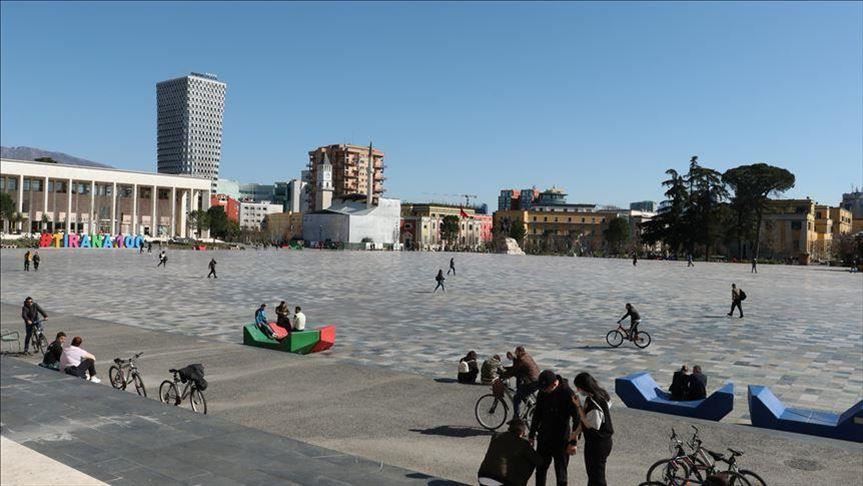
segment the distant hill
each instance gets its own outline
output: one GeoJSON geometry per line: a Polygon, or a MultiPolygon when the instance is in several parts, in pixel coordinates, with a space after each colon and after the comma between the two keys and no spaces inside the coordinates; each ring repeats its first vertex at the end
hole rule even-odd
{"type": "Polygon", "coordinates": [[[0,157],[9,159],[28,160],[35,160],[36,158],[49,157],[59,163],[82,166],[101,167],[111,168],[110,165],[100,163],[81,158],[76,157],[60,152],[49,151],[37,148],[23,146],[15,147],[8,147],[2,146],[0,149],[0,157]]]}

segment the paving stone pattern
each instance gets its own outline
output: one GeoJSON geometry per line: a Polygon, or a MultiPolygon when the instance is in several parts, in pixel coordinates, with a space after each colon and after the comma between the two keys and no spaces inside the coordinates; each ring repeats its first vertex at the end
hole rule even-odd
{"type": "Polygon", "coordinates": [[[242,342],[241,326],[251,320],[258,303],[267,302],[271,318],[280,300],[302,306],[311,324],[337,324],[337,344],[328,354],[369,364],[438,377],[453,377],[458,358],[471,348],[483,356],[525,345],[542,367],[551,367],[571,378],[577,371],[588,370],[611,388],[615,377],[647,369],[662,384],[681,363],[702,364],[712,390],[730,379],[739,400],[729,420],[746,420],[745,392],[747,384],[767,385],[788,405],[842,411],[863,397],[863,275],[825,267],[760,266],[760,274],[750,274],[748,265],[698,263],[691,269],[683,262],[640,261],[634,268],[629,260],[438,253],[401,253],[264,250],[200,252],[169,250],[168,268],[156,268],[157,253],[140,255],[130,250],[43,249],[40,272],[23,272],[23,250],[3,250],[0,259],[2,302],[19,303],[30,294],[47,309],[159,330],[210,337],[229,342],[242,342]],[[603,339],[623,312],[626,301],[635,304],[643,317],[641,328],[653,335],[653,345],[640,351],[630,343],[611,350],[603,339]],[[745,290],[744,319],[727,318],[732,281],[745,290]],[[447,293],[432,293],[438,268],[446,269],[450,257],[455,256],[458,275],[446,279],[447,293]],[[205,279],[209,258],[217,259],[219,279],[205,279]]]}
{"type": "Polygon", "coordinates": [[[3,357],[2,362],[2,435],[42,454],[112,485],[273,485],[327,484],[332,485],[370,484],[381,485],[454,485],[459,483],[436,479],[426,475],[341,453],[231,423],[217,417],[197,415],[188,410],[138,398],[132,394],[93,384],[20,361],[3,357]],[[60,395],[65,400],[51,400],[60,395]]]}

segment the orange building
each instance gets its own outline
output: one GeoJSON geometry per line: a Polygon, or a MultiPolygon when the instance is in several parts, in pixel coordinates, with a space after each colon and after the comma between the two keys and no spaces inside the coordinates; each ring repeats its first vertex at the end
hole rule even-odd
{"type": "Polygon", "coordinates": [[[240,206],[239,201],[224,194],[211,195],[211,206],[222,206],[224,209],[227,216],[228,220],[239,223],[239,210],[240,206]]]}

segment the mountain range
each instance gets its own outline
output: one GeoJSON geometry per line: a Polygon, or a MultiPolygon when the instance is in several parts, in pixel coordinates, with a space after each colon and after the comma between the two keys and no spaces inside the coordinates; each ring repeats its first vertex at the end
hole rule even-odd
{"type": "Polygon", "coordinates": [[[110,165],[105,164],[77,157],[60,152],[50,151],[38,148],[23,146],[12,147],[0,146],[0,157],[9,159],[24,160],[35,160],[36,158],[49,157],[59,163],[72,165],[110,168],[110,165]]]}

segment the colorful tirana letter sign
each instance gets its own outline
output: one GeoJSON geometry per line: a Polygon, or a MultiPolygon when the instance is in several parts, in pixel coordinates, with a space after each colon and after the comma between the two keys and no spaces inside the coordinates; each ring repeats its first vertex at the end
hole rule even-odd
{"type": "Polygon", "coordinates": [[[84,234],[42,233],[39,244],[40,247],[73,248],[141,248],[144,244],[144,239],[143,235],[120,234],[116,235],[112,235],[101,233],[92,235],[84,234]]]}

